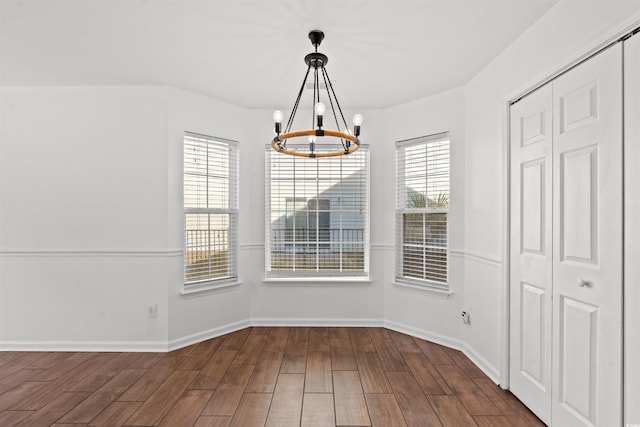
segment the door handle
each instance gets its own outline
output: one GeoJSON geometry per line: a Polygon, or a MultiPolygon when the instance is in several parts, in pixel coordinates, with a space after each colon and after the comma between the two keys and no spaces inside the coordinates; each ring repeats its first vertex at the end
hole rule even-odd
{"type": "Polygon", "coordinates": [[[591,285],[592,284],[588,281],[584,279],[580,278],[578,281],[578,286],[581,287],[590,287],[591,285]]]}

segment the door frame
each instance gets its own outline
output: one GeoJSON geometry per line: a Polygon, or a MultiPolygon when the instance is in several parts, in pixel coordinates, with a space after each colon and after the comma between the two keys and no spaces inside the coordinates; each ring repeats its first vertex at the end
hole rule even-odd
{"type": "MultiPolygon", "coordinates": [[[[623,148],[623,156],[627,164],[633,164],[634,159],[640,159],[640,145],[634,142],[640,141],[640,123],[633,118],[640,116],[640,96],[633,98],[633,94],[640,95],[640,79],[632,80],[627,77],[632,75],[637,76],[637,70],[640,65],[640,32],[625,43],[623,54],[623,75],[626,95],[632,94],[623,98],[625,127],[623,137],[627,143],[623,148]]],[[[640,419],[640,408],[629,403],[638,401],[640,382],[640,370],[636,364],[632,362],[632,357],[640,352],[640,339],[632,339],[635,335],[631,328],[624,328],[624,324],[632,325],[640,323],[640,312],[632,309],[633,301],[640,301],[640,289],[636,286],[628,286],[624,295],[627,306],[624,312],[623,329],[623,339],[628,338],[623,349],[627,356],[623,361],[627,381],[624,385],[623,393],[627,391],[627,403],[624,408],[624,420],[628,425],[637,424],[640,419]]],[[[640,189],[640,170],[631,167],[624,169],[624,194],[625,198],[624,209],[625,220],[624,227],[625,233],[629,236],[637,238],[640,234],[640,200],[626,196],[636,195],[640,189]]],[[[640,250],[633,240],[629,239],[625,242],[624,251],[625,262],[624,269],[624,277],[625,283],[632,283],[631,279],[640,276],[640,266],[631,260],[637,260],[640,254],[640,250]]]]}
{"type": "MultiPolygon", "coordinates": [[[[590,44],[580,51],[578,55],[573,55],[562,62],[564,64],[552,72],[536,79],[513,92],[503,100],[501,109],[503,150],[502,151],[502,178],[501,211],[503,215],[502,233],[501,240],[502,244],[501,297],[500,301],[501,339],[499,381],[500,387],[506,390],[510,388],[509,370],[510,344],[509,336],[510,330],[510,288],[509,284],[510,270],[510,240],[511,220],[510,176],[511,172],[510,163],[511,157],[510,142],[510,109],[511,105],[538,88],[551,81],[602,51],[608,47],[621,41],[640,29],[640,14],[637,14],[615,26],[598,42],[590,44]]],[[[622,380],[622,389],[623,393],[622,404],[624,409],[626,397],[625,393],[624,374],[622,380]]],[[[623,334],[622,365],[624,373],[624,352],[625,338],[623,334]]],[[[622,293],[625,302],[624,279],[622,293]]],[[[623,304],[623,318],[624,320],[625,304],[623,304]]],[[[626,152],[623,133],[623,148],[626,152]]]]}

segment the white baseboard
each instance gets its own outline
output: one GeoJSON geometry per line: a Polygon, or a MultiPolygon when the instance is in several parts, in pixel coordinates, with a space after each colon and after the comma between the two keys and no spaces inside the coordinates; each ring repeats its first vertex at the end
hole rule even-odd
{"type": "Polygon", "coordinates": [[[72,352],[168,352],[236,331],[251,326],[251,322],[247,319],[207,330],[179,338],[169,342],[159,341],[149,341],[151,342],[137,341],[124,342],[116,341],[102,341],[98,342],[88,341],[16,341],[10,342],[6,341],[0,343],[0,351],[49,351],[72,352]]]}
{"type": "Polygon", "coordinates": [[[250,320],[246,319],[204,331],[178,338],[169,342],[168,347],[168,352],[210,339],[246,328],[252,325],[250,320]]]}
{"type": "Polygon", "coordinates": [[[163,341],[62,341],[5,341],[0,343],[0,351],[23,351],[74,352],[168,352],[167,343],[163,341]]]}
{"type": "Polygon", "coordinates": [[[383,319],[307,319],[285,318],[251,318],[251,326],[303,326],[326,327],[381,327],[385,325],[383,319]]]}
{"type": "Polygon", "coordinates": [[[499,371],[496,367],[491,364],[471,347],[467,345],[463,345],[462,352],[498,386],[500,382],[499,379],[500,378],[499,371]]]}
{"type": "Polygon", "coordinates": [[[463,346],[462,342],[458,340],[426,330],[412,327],[396,322],[385,320],[384,323],[384,327],[389,329],[431,342],[457,350],[461,350],[463,346]]]}
{"type": "Polygon", "coordinates": [[[383,327],[421,339],[461,351],[494,382],[499,385],[499,371],[471,347],[458,340],[429,331],[382,319],[343,319],[265,318],[254,318],[239,321],[186,336],[173,340],[168,343],[160,341],[132,341],[128,342],[116,341],[71,341],[67,342],[59,341],[17,341],[0,343],[0,351],[56,351],[65,352],[69,351],[82,352],[168,352],[252,326],[293,326],[336,327],[383,327]]]}
{"type": "Polygon", "coordinates": [[[491,379],[494,383],[499,384],[499,370],[491,364],[474,349],[458,340],[421,329],[410,327],[406,325],[391,321],[385,321],[383,327],[418,338],[441,345],[457,350],[461,350],[471,361],[491,379]]]}

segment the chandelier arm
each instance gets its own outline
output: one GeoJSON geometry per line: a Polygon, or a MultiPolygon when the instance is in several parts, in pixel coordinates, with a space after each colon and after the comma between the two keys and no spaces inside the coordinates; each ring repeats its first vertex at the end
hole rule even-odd
{"type": "MultiPolygon", "coordinates": [[[[340,128],[340,124],[339,124],[335,109],[329,88],[327,83],[326,72],[323,66],[323,71],[322,75],[324,80],[325,86],[329,100],[331,108],[333,114],[337,129],[339,130],[340,128]]],[[[344,139],[340,138],[340,140],[342,144],[344,149],[348,149],[344,139]]]]}
{"type": "Polygon", "coordinates": [[[292,109],[292,111],[288,121],[285,129],[285,133],[290,131],[292,123],[298,108],[302,94],[303,94],[304,89],[309,73],[311,66],[309,65],[306,73],[296,100],[292,109]]]}
{"type": "Polygon", "coordinates": [[[333,94],[334,97],[339,111],[343,121],[344,125],[348,128],[348,126],[342,110],[340,106],[339,102],[332,85],[331,81],[325,68],[323,68],[325,74],[328,82],[330,86],[328,86],[333,94]]]}

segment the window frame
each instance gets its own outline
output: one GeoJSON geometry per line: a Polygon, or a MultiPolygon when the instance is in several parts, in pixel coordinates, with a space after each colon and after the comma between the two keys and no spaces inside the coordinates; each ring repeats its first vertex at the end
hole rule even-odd
{"type": "MultiPolygon", "coordinates": [[[[450,211],[451,181],[451,140],[448,132],[434,134],[395,142],[396,144],[396,247],[395,280],[396,284],[434,291],[437,293],[450,294],[450,264],[451,258],[450,237],[450,222],[451,218],[450,211]],[[407,148],[422,145],[426,147],[430,144],[440,143],[448,141],[447,154],[448,165],[447,190],[447,207],[408,207],[406,201],[406,193],[407,187],[405,179],[407,173],[403,164],[401,168],[400,162],[406,160],[404,153],[407,148]],[[444,234],[446,241],[445,249],[446,257],[445,281],[439,281],[428,278],[421,278],[405,275],[405,248],[407,244],[405,240],[405,223],[406,215],[411,214],[426,215],[431,214],[442,214],[446,214],[446,233],[444,234]]],[[[424,176],[426,185],[429,175],[426,157],[424,167],[421,171],[424,176]]],[[[423,243],[421,247],[424,253],[427,248],[427,244],[423,243]]],[[[423,257],[423,266],[427,267],[423,257]]]]}
{"type": "MultiPolygon", "coordinates": [[[[182,162],[183,194],[183,294],[189,294],[194,292],[210,290],[220,287],[225,287],[236,284],[238,279],[238,227],[239,205],[239,142],[223,138],[191,132],[183,132],[183,157],[182,162]],[[225,200],[222,204],[227,206],[226,208],[214,207],[186,207],[186,201],[185,182],[191,174],[187,173],[185,152],[189,140],[226,146],[229,151],[227,170],[228,174],[222,178],[229,180],[225,200]],[[221,277],[210,276],[202,279],[187,281],[187,274],[188,247],[187,229],[189,215],[209,215],[209,222],[212,215],[227,215],[227,259],[226,266],[228,274],[221,277]]],[[[206,172],[207,182],[204,192],[209,193],[209,178],[215,177],[220,178],[220,172],[210,173],[206,172]]],[[[211,249],[211,234],[206,245],[211,249]]]]}
{"type": "MultiPolygon", "coordinates": [[[[280,158],[295,161],[314,161],[318,163],[316,178],[322,175],[321,165],[328,159],[319,158],[309,159],[290,156],[280,153],[276,153],[268,143],[265,147],[265,275],[264,282],[288,282],[292,281],[309,282],[370,282],[369,278],[370,266],[369,262],[370,256],[370,156],[367,144],[361,144],[359,151],[349,155],[336,157],[333,161],[340,159],[341,163],[348,156],[364,155],[364,178],[361,182],[365,182],[366,188],[357,194],[365,199],[365,207],[363,235],[361,243],[363,248],[363,269],[342,271],[328,270],[324,271],[316,267],[316,270],[272,269],[272,249],[274,244],[271,233],[271,214],[273,207],[271,188],[272,179],[271,166],[272,159],[280,158]]],[[[335,203],[320,192],[306,198],[294,193],[289,199],[300,201],[304,198],[307,208],[315,201],[317,209],[327,199],[330,207],[329,215],[341,214],[350,210],[335,209],[331,210],[335,203]]],[[[321,230],[317,230],[316,241],[320,252],[335,242],[345,244],[342,240],[334,241],[330,238],[326,241],[321,239],[321,230]]],[[[304,212],[304,221],[307,225],[311,214],[315,214],[318,221],[324,212],[304,212]]],[[[343,176],[341,167],[340,182],[345,179],[348,175],[343,176]]],[[[294,147],[303,144],[294,144],[290,143],[289,146],[294,147]]],[[[345,230],[342,225],[336,230],[345,230]]],[[[323,144],[323,145],[331,148],[332,144],[323,144]]]]}

